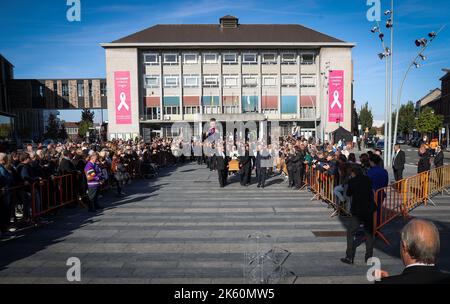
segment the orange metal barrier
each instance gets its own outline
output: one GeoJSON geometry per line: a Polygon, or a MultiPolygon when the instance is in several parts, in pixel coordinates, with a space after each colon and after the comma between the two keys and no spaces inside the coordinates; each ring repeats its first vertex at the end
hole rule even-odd
{"type": "Polygon", "coordinates": [[[320,171],[313,167],[310,167],[306,172],[303,183],[315,194],[312,200],[322,200],[331,206],[334,210],[330,217],[336,216],[340,213],[345,215],[349,215],[349,213],[344,207],[340,205],[335,196],[334,191],[336,184],[334,175],[330,175],[320,171]]]}
{"type": "MultiPolygon", "coordinates": [[[[450,165],[433,169],[429,171],[413,176],[407,178],[392,184],[387,187],[377,190],[374,194],[376,209],[374,216],[374,235],[380,237],[386,244],[390,244],[386,237],[382,234],[380,230],[389,223],[398,217],[408,218],[411,211],[423,204],[426,206],[430,203],[434,204],[431,197],[444,192],[450,193],[450,165]]],[[[306,166],[304,181],[305,187],[315,194],[311,200],[319,199],[326,202],[334,208],[333,216],[342,213],[350,215],[337,201],[334,194],[335,178],[310,166],[306,166]]]]}
{"type": "Polygon", "coordinates": [[[380,189],[375,192],[375,202],[377,210],[374,216],[374,235],[382,238],[385,243],[389,245],[389,242],[380,230],[387,224],[396,218],[402,216],[407,219],[411,211],[423,204],[427,206],[429,202],[433,204],[432,197],[437,194],[442,193],[445,191],[450,194],[447,189],[450,187],[450,165],[436,168],[402,180],[395,183],[385,188],[380,189]]]}
{"type": "Polygon", "coordinates": [[[392,221],[399,216],[406,215],[404,206],[403,201],[403,193],[396,188],[391,186],[389,187],[380,189],[374,192],[374,196],[376,208],[376,212],[374,214],[374,219],[373,232],[375,237],[380,237],[386,244],[390,245],[390,244],[386,237],[382,234],[380,230],[386,225],[392,221]]]}
{"type": "Polygon", "coordinates": [[[445,192],[447,192],[447,194],[450,194],[449,190],[448,189],[450,185],[450,164],[449,166],[445,166],[437,168],[434,169],[430,171],[428,181],[429,182],[428,187],[428,198],[430,201],[432,197],[438,194],[445,192]]]}
{"type": "Polygon", "coordinates": [[[78,180],[80,176],[71,174],[62,176],[55,177],[51,180],[43,180],[43,181],[34,183],[31,190],[32,208],[32,217],[35,218],[56,210],[62,207],[75,202],[78,200],[78,180]]]}

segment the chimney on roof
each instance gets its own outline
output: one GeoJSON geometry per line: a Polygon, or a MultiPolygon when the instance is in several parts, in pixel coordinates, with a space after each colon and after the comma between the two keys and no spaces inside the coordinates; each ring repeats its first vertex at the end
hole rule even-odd
{"type": "Polygon", "coordinates": [[[239,20],[237,17],[229,15],[225,16],[224,15],[221,19],[220,17],[220,24],[221,28],[237,28],[239,25],[239,20]]]}

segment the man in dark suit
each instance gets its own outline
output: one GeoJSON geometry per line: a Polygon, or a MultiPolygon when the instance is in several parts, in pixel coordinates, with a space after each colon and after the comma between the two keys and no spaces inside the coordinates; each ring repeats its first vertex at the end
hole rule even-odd
{"type": "Polygon", "coordinates": [[[375,207],[373,194],[371,180],[368,176],[363,175],[362,169],[358,166],[354,166],[351,171],[351,178],[348,182],[347,196],[352,197],[351,210],[351,216],[349,225],[347,228],[347,244],[346,257],[340,260],[344,263],[349,264],[353,264],[354,262],[355,251],[354,238],[355,233],[359,230],[361,225],[363,225],[366,239],[366,250],[365,259],[366,261],[373,256],[373,214],[375,211],[375,207]]]}
{"type": "Polygon", "coordinates": [[[214,157],[216,165],[215,165],[218,172],[219,183],[221,188],[223,188],[227,185],[228,169],[228,159],[226,155],[225,154],[224,149],[222,145],[218,145],[218,152],[215,153],[215,157],[214,157]]]}
{"type": "Polygon", "coordinates": [[[419,156],[418,169],[417,173],[419,174],[430,170],[431,168],[431,162],[430,158],[429,153],[424,145],[422,145],[419,149],[419,156]]]}
{"type": "Polygon", "coordinates": [[[395,151],[393,163],[393,169],[395,181],[399,181],[403,179],[403,173],[406,161],[405,152],[401,150],[400,144],[396,144],[394,148],[395,151]]]}
{"type": "Polygon", "coordinates": [[[383,284],[450,284],[450,274],[441,271],[436,267],[440,250],[440,243],[439,232],[435,225],[429,221],[416,219],[409,222],[403,229],[401,235],[400,254],[405,267],[404,271],[399,275],[395,276],[391,276],[385,271],[380,271],[381,281],[376,283],[383,284]]]}
{"type": "Polygon", "coordinates": [[[59,171],[58,169],[60,175],[65,175],[77,173],[79,172],[76,168],[72,161],[72,156],[70,152],[71,151],[65,150],[63,152],[63,157],[60,162],[59,169],[59,171]]]}
{"type": "Polygon", "coordinates": [[[252,161],[252,159],[250,155],[249,145],[247,143],[245,146],[245,155],[240,157],[241,178],[241,184],[242,186],[246,186],[250,185],[251,181],[252,161]]]}
{"type": "Polygon", "coordinates": [[[435,168],[438,168],[444,166],[444,154],[440,146],[437,146],[436,149],[436,155],[434,159],[434,164],[435,168]]]}

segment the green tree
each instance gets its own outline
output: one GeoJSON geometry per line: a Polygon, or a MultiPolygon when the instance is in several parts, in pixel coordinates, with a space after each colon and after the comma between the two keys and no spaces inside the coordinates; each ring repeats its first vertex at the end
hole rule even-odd
{"type": "Polygon", "coordinates": [[[94,124],[94,118],[95,114],[94,112],[89,110],[90,109],[84,109],[82,112],[81,116],[81,120],[79,123],[79,128],[78,135],[83,139],[87,138],[86,137],[87,132],[89,132],[90,128],[92,128],[94,124]]]}
{"type": "Polygon", "coordinates": [[[46,131],[45,135],[46,139],[48,139],[57,140],[60,127],[59,126],[59,121],[58,123],[57,118],[54,114],[50,114],[48,118],[46,131]]]}
{"type": "Polygon", "coordinates": [[[362,129],[363,131],[367,129],[368,127],[369,131],[372,127],[373,125],[373,115],[370,107],[369,106],[368,102],[367,101],[365,105],[361,107],[359,114],[359,121],[362,127],[362,129]]]}
{"type": "Polygon", "coordinates": [[[81,117],[81,121],[85,121],[89,122],[93,124],[94,122],[94,120],[95,112],[91,111],[88,109],[84,109],[82,112],[81,117]]]}
{"type": "MultiPolygon", "coordinates": [[[[399,112],[399,117],[397,134],[407,135],[413,132],[414,128],[416,127],[415,116],[415,107],[413,102],[411,101],[410,101],[406,104],[401,106],[399,112]]],[[[395,123],[396,117],[396,112],[392,113],[392,132],[394,132],[395,123]]]]}
{"type": "Polygon", "coordinates": [[[433,109],[429,107],[425,107],[421,112],[416,123],[416,128],[420,133],[425,134],[432,133],[439,130],[443,126],[444,118],[442,115],[436,115],[433,110],[433,109]]]}
{"type": "Polygon", "coordinates": [[[80,121],[78,127],[78,135],[83,139],[85,139],[87,132],[89,132],[89,131],[92,126],[92,124],[90,122],[86,121],[80,121]]]}

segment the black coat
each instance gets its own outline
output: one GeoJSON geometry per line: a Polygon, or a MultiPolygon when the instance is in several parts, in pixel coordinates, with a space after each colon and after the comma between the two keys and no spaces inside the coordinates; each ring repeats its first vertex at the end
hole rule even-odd
{"type": "Polygon", "coordinates": [[[398,171],[399,170],[404,170],[405,165],[406,161],[405,152],[401,150],[400,150],[394,160],[393,167],[393,169],[398,171]]]}
{"type": "Polygon", "coordinates": [[[299,153],[294,154],[296,155],[289,154],[286,159],[286,163],[288,171],[291,171],[295,173],[299,170],[299,162],[301,161],[301,157],[299,153]]]}
{"type": "Polygon", "coordinates": [[[347,196],[352,197],[351,212],[352,215],[361,219],[371,219],[375,210],[375,206],[373,194],[372,185],[371,179],[367,176],[363,175],[360,175],[353,178],[349,179],[348,183],[347,196]]]}
{"type": "Polygon", "coordinates": [[[73,174],[73,173],[77,172],[76,168],[72,161],[69,160],[65,158],[63,158],[60,163],[58,173],[61,175],[73,174]]]}
{"type": "Polygon", "coordinates": [[[422,156],[421,154],[418,164],[418,174],[428,171],[431,169],[430,158],[428,153],[426,151],[422,156]]]}
{"type": "Polygon", "coordinates": [[[450,274],[441,272],[437,267],[417,266],[412,266],[405,269],[402,274],[395,276],[388,277],[383,279],[376,284],[450,284],[450,274]]]}
{"type": "Polygon", "coordinates": [[[443,151],[440,151],[436,156],[434,159],[434,166],[437,168],[442,167],[444,164],[444,155],[443,151]]]}
{"type": "Polygon", "coordinates": [[[228,165],[228,158],[227,156],[223,157],[218,155],[215,156],[216,165],[216,169],[220,171],[222,170],[226,170],[228,165]]]}
{"type": "Polygon", "coordinates": [[[251,156],[250,156],[248,151],[246,151],[245,155],[240,157],[240,163],[242,167],[242,169],[246,170],[250,170],[252,167],[252,160],[251,156]]]}

